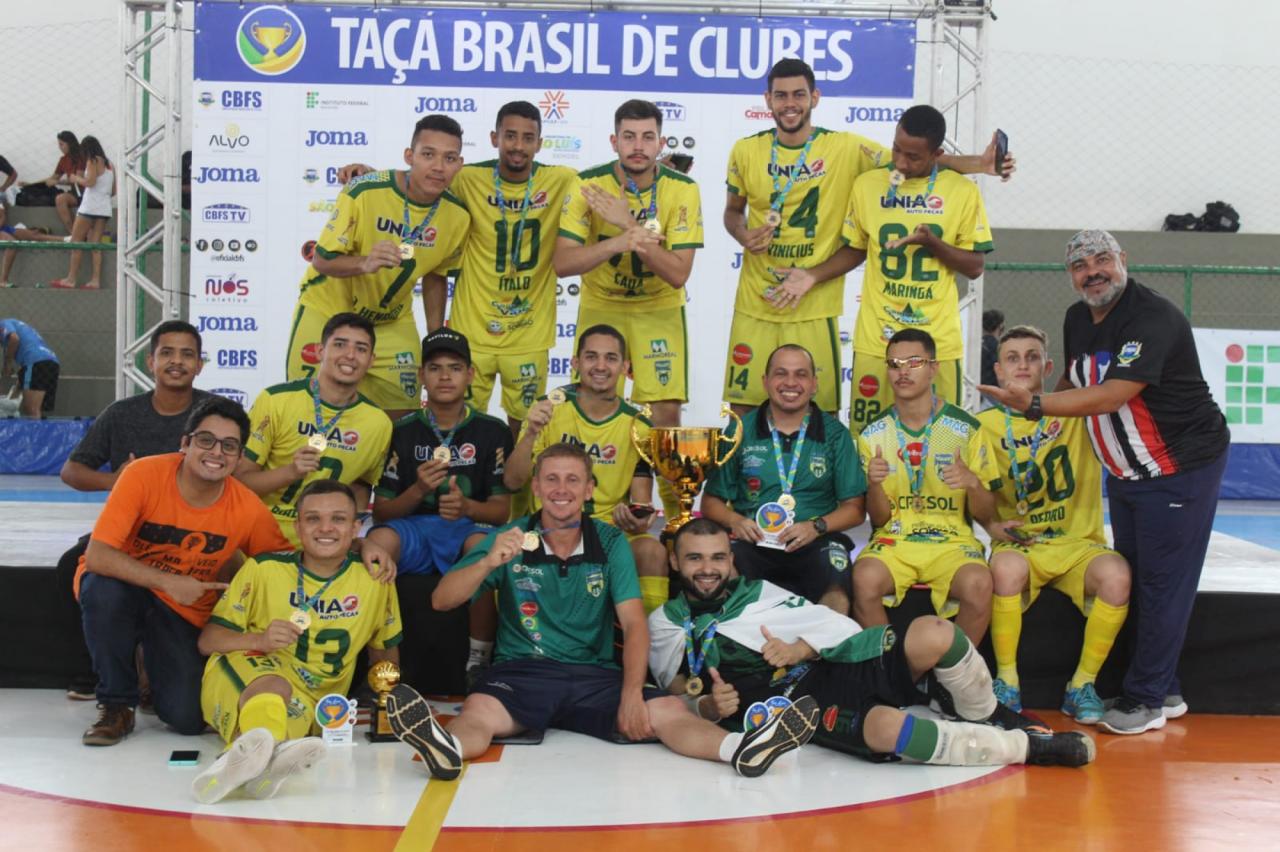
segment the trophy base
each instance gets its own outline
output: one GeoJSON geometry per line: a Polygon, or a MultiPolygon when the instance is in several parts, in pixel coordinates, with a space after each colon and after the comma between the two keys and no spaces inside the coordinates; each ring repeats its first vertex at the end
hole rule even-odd
{"type": "Polygon", "coordinates": [[[398,742],[399,738],[391,728],[384,708],[375,707],[370,719],[369,729],[365,734],[368,741],[376,743],[383,742],[398,742]]]}

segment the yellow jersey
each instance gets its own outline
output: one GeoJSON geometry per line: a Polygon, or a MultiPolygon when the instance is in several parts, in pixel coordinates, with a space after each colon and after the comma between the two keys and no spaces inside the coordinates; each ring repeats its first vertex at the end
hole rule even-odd
{"type": "Polygon", "coordinates": [[[963,348],[955,273],[920,245],[910,245],[886,252],[884,243],[906,236],[924,223],[946,243],[968,251],[992,252],[992,236],[981,194],[973,181],[949,169],[939,169],[932,194],[928,193],[928,176],[903,181],[892,200],[887,197],[892,165],[860,176],[855,182],[842,236],[849,246],[867,251],[858,316],[855,324],[854,352],[883,358],[887,340],[898,330],[909,327],[925,330],[934,338],[939,360],[962,358],[963,348]]]}
{"type": "Polygon", "coordinates": [[[765,320],[795,322],[838,316],[844,311],[844,276],[817,283],[800,301],[797,309],[777,310],[765,298],[790,267],[809,268],[827,260],[841,245],[841,231],[855,177],[890,161],[891,152],[878,143],[857,134],[814,128],[810,147],[802,168],[797,168],[804,146],[777,145],[777,165],[772,164],[775,130],[767,130],[737,141],[730,152],[727,182],[728,192],[747,198],[748,228],[763,226],[773,198],[792,179],[781,209],[782,220],[767,251],[759,255],[744,250],[734,311],[765,320]]]}
{"type": "MultiPolygon", "coordinates": [[[[582,184],[594,184],[615,197],[625,197],[633,217],[641,223],[648,221],[649,206],[654,206],[666,250],[696,249],[703,247],[703,221],[698,186],[693,180],[677,171],[661,166],[655,180],[656,194],[653,188],[642,190],[639,195],[625,190],[614,172],[617,160],[579,173],[582,184]]],[[[673,287],[646,267],[640,257],[632,252],[623,252],[582,275],[580,305],[587,308],[614,309],[623,304],[643,304],[645,309],[682,307],[686,301],[685,289],[673,287]]],[[[581,244],[598,242],[617,236],[621,231],[594,214],[579,191],[565,198],[559,234],[581,244]]]]}
{"type": "MultiPolygon", "coordinates": [[[[304,596],[310,601],[311,624],[292,646],[274,652],[292,664],[287,674],[316,699],[330,693],[347,694],[358,655],[366,646],[382,649],[398,646],[403,635],[395,584],[376,582],[357,559],[349,558],[332,578],[323,579],[304,569],[299,552],[264,553],[245,561],[213,609],[210,622],[240,633],[263,632],[274,619],[285,620],[304,604],[297,592],[300,574],[304,596]]],[[[206,663],[206,673],[219,666],[223,654],[214,653],[206,663]]]]}
{"type": "Polygon", "coordinates": [[[989,491],[1001,488],[1000,472],[987,436],[976,419],[956,406],[946,403],[923,429],[916,431],[897,426],[892,407],[865,427],[857,438],[858,451],[864,471],[878,449],[891,466],[889,475],[882,485],[894,509],[889,522],[873,532],[873,539],[930,542],[975,541],[963,491],[953,489],[944,482],[940,471],[960,458],[989,491]],[[911,489],[912,471],[919,468],[923,456],[925,466],[918,509],[911,489]]]}
{"type": "Polygon", "coordinates": [[[451,191],[458,196],[472,213],[469,236],[463,250],[448,324],[467,337],[473,350],[495,353],[519,353],[549,350],[555,343],[556,279],[552,259],[565,198],[577,192],[577,173],[569,167],[534,163],[529,180],[516,184],[499,179],[503,204],[500,209],[494,181],[495,160],[465,165],[451,182],[451,191]],[[528,208],[522,213],[527,192],[528,208]]]}
{"type": "Polygon", "coordinates": [[[433,205],[421,206],[409,201],[400,187],[396,171],[380,171],[367,174],[348,183],[339,194],[336,207],[317,240],[314,252],[327,259],[342,255],[367,255],[376,243],[388,239],[402,244],[413,231],[421,231],[413,242],[414,254],[396,267],[344,278],[328,277],[318,272],[312,264],[307,267],[301,285],[301,304],[335,313],[352,311],[376,324],[386,324],[410,314],[414,285],[422,276],[432,273],[443,276],[458,264],[470,224],[470,214],[457,197],[445,191],[433,205]],[[407,214],[410,226],[403,224],[407,214]]]}
{"type": "MultiPolygon", "coordinates": [[[[632,406],[620,401],[617,411],[600,421],[592,420],[581,409],[575,396],[571,394],[567,401],[555,406],[551,419],[535,439],[531,454],[535,461],[542,450],[555,443],[569,443],[583,448],[593,460],[594,495],[583,510],[602,522],[612,524],[612,510],[619,502],[630,502],[631,481],[637,476],[652,477],[651,467],[640,456],[632,441],[633,422],[641,442],[647,441],[652,424],[632,406]]],[[[540,509],[540,501],[533,500],[534,511],[540,509]]]]}
{"type": "Polygon", "coordinates": [[[1094,452],[1087,433],[1087,422],[1082,418],[1048,416],[1035,423],[1018,414],[1010,415],[1000,406],[980,412],[978,419],[995,455],[998,470],[1006,474],[997,496],[997,513],[1000,520],[1020,520],[1024,523],[1016,530],[1021,537],[1042,541],[1065,537],[1090,540],[1105,545],[1102,508],[1101,465],[1094,452]],[[1019,497],[1010,455],[1016,451],[1018,474],[1024,481],[1023,497],[1019,497]],[[1014,450],[1008,447],[1007,425],[1013,429],[1014,450]],[[1019,500],[1027,501],[1027,513],[1018,513],[1019,500]],[[1036,443],[1034,460],[1031,452],[1036,443]]]}
{"type": "MultiPolygon", "coordinates": [[[[392,423],[383,411],[362,395],[353,403],[341,409],[321,403],[321,425],[331,424],[325,435],[329,443],[320,462],[320,468],[299,481],[263,497],[286,538],[297,547],[298,541],[295,530],[296,510],[294,502],[302,487],[316,479],[335,479],[345,483],[363,482],[373,487],[379,480],[392,433],[392,423]]],[[[306,445],[310,437],[319,432],[309,378],[265,388],[257,397],[249,413],[251,431],[243,456],[267,470],[290,464],[296,451],[306,445]]]]}

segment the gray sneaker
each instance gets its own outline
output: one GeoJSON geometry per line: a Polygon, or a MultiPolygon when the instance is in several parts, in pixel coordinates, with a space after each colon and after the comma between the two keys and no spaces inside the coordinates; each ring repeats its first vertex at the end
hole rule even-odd
{"type": "Polygon", "coordinates": [[[1162,712],[1165,719],[1176,719],[1186,714],[1189,709],[1187,704],[1181,694],[1172,694],[1165,697],[1162,708],[1162,712]]]}
{"type": "Polygon", "coordinates": [[[1111,733],[1125,735],[1134,735],[1164,727],[1166,720],[1161,708],[1148,707],[1126,696],[1121,696],[1103,715],[1098,724],[1100,728],[1111,733]]]}

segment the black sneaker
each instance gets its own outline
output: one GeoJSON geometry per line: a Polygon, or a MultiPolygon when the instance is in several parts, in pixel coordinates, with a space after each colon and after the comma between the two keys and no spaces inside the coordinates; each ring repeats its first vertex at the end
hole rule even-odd
{"type": "Polygon", "coordinates": [[[429,703],[415,689],[401,682],[387,696],[387,715],[390,726],[399,739],[414,748],[426,763],[432,776],[441,780],[454,780],[460,775],[463,763],[460,751],[455,741],[434,718],[429,703]]]}
{"type": "Polygon", "coordinates": [[[1042,723],[1035,720],[998,702],[992,715],[982,722],[1006,730],[1024,730],[1029,733],[1053,734],[1052,729],[1042,723]]]}
{"type": "Polygon", "coordinates": [[[1096,745],[1090,737],[1080,732],[1041,733],[1027,730],[1028,748],[1026,761],[1027,765],[1080,767],[1092,762],[1096,757],[1096,745]]]}
{"type": "Polygon", "coordinates": [[[756,777],[764,774],[778,757],[807,743],[816,731],[820,710],[818,703],[809,695],[798,699],[759,728],[745,734],[732,759],[733,768],[743,777],[756,777]]]}

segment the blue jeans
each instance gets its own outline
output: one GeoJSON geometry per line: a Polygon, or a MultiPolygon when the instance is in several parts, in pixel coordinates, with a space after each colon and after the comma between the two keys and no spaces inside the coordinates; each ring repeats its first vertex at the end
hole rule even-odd
{"type": "Polygon", "coordinates": [[[1108,500],[1115,549],[1130,562],[1133,580],[1129,619],[1134,621],[1132,658],[1123,682],[1123,693],[1149,707],[1160,708],[1166,696],[1182,692],[1176,671],[1202,570],[1218,501],[1218,494],[1228,455],[1225,450],[1217,460],[1194,470],[1149,480],[1108,479],[1108,500]]]}
{"type": "Polygon", "coordinates": [[[198,629],[185,620],[147,589],[112,578],[86,572],[81,581],[80,600],[85,638],[99,682],[96,691],[98,703],[136,706],[140,698],[134,648],[141,644],[156,711],[160,719],[182,734],[197,735],[205,729],[200,703],[200,691],[205,659],[197,649],[198,629]]]}

